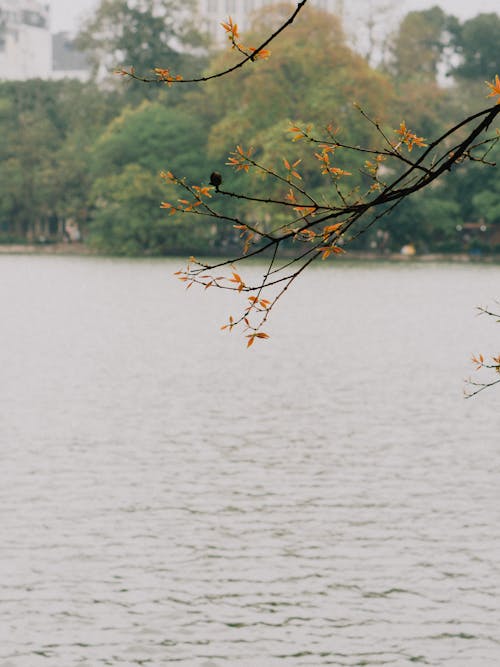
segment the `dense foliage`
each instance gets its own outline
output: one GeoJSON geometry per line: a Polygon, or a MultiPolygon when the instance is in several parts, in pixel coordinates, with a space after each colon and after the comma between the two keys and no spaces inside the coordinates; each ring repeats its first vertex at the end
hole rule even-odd
{"type": "MultiPolygon", "coordinates": [[[[218,253],[232,238],[220,224],[200,217],[196,224],[187,216],[169,216],[159,203],[168,197],[169,182],[159,174],[166,169],[206,186],[213,169],[220,171],[228,187],[240,176],[224,164],[237,143],[255,147],[255,155],[268,164],[290,154],[290,138],[286,121],[314,123],[317,129],[332,122],[347,143],[369,144],[372,128],[352,106],[354,100],[372,117],[377,117],[389,134],[404,118],[424,138],[438,135],[459,118],[485,105],[484,81],[500,71],[500,58],[496,46],[500,17],[483,14],[463,23],[436,9],[408,13],[393,36],[384,63],[375,68],[351,47],[337,18],[315,9],[276,40],[270,60],[253,64],[235,76],[200,87],[143,85],[144,94],[139,96],[136,81],[130,87],[120,80],[84,84],[74,81],[35,81],[0,83],[0,242],[51,242],[68,236],[68,220],[77,225],[86,241],[101,251],[120,254],[218,253]]],[[[352,247],[396,251],[410,242],[420,251],[499,250],[500,234],[500,184],[494,170],[468,163],[461,166],[437,185],[407,201],[375,229],[360,237],[352,247]]],[[[214,71],[231,61],[232,53],[214,51],[208,62],[203,39],[180,11],[181,27],[168,23],[153,51],[152,35],[157,33],[157,16],[153,21],[149,0],[134,15],[123,11],[123,0],[102,0],[100,14],[81,31],[80,44],[92,54],[97,67],[104,48],[121,67],[132,60],[141,68],[175,65],[175,71],[214,71]],[[186,53],[175,47],[182,34],[192,49],[186,53]],[[129,35],[138,31],[144,38],[142,51],[129,35]],[[114,33],[105,28],[114,19],[114,33]],[[108,41],[97,40],[102,31],[108,41]]],[[[252,41],[283,19],[283,8],[268,6],[255,25],[252,41]]],[[[344,166],[362,183],[362,162],[344,166]]],[[[238,202],[240,216],[256,215],[255,209],[238,202]]],[[[303,144],[292,144],[297,159],[303,158],[303,144]]],[[[167,13],[176,2],[160,2],[167,13]]],[[[312,170],[307,181],[315,184],[312,170]]],[[[487,158],[495,162],[494,151],[487,158]]],[[[318,178],[318,197],[322,185],[318,178]]]]}

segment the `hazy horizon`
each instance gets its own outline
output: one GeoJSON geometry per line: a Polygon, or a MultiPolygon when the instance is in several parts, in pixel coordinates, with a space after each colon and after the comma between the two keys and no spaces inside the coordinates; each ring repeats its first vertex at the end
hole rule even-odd
{"type": "MultiPolygon", "coordinates": [[[[417,9],[423,9],[438,5],[446,12],[457,16],[463,19],[469,18],[480,13],[498,12],[498,0],[479,0],[473,4],[466,0],[403,0],[399,9],[405,12],[417,9]]],[[[63,31],[76,32],[85,15],[91,14],[94,8],[99,4],[99,0],[73,0],[70,5],[67,0],[50,0],[52,20],[52,32],[58,32],[63,31]]],[[[368,8],[377,4],[377,0],[362,0],[356,3],[356,8],[368,8]]]]}

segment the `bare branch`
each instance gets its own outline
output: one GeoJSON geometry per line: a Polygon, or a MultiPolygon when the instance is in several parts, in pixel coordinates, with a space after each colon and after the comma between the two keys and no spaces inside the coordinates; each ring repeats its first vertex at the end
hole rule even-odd
{"type": "Polygon", "coordinates": [[[130,70],[120,69],[116,73],[129,78],[149,84],[153,83],[158,84],[166,83],[167,85],[171,85],[175,83],[203,83],[226,76],[240,69],[250,62],[255,62],[272,42],[286,29],[293,23],[298,15],[309,0],[301,0],[294,11],[286,21],[257,47],[253,48],[247,52],[233,41],[233,45],[244,57],[234,65],[211,75],[189,78],[184,78],[179,75],[173,76],[168,69],[156,69],[157,77],[153,78],[138,75],[132,67],[130,70]]]}
{"type": "MultiPolygon", "coordinates": [[[[291,180],[292,167],[285,161],[287,177],[262,164],[238,146],[228,164],[245,173],[251,169],[262,172],[277,184],[291,188],[285,197],[261,197],[243,192],[216,189],[224,199],[233,199],[251,204],[268,205],[286,212],[295,211],[300,215],[277,227],[271,232],[249,223],[239,221],[237,227],[247,239],[244,252],[214,264],[197,261],[179,274],[182,281],[255,295],[248,298],[250,303],[239,318],[226,325],[231,330],[241,322],[252,337],[261,331],[273,308],[298,277],[315,261],[345,252],[344,247],[365,232],[412,194],[424,189],[465,159],[473,159],[471,151],[482,145],[489,146],[494,139],[486,138],[479,140],[500,112],[500,104],[479,112],[459,122],[427,145],[403,125],[397,132],[400,136],[399,143],[393,144],[377,123],[373,122],[385,145],[382,149],[354,146],[335,141],[324,141],[310,135],[309,131],[294,130],[313,145],[322,147],[323,153],[314,153],[314,159],[319,160],[321,173],[329,179],[337,200],[335,204],[319,203],[306,186],[299,186],[291,180]],[[364,173],[374,180],[373,186],[363,197],[354,190],[349,193],[342,192],[341,183],[351,173],[332,165],[332,156],[336,149],[352,152],[380,156],[364,173]],[[229,276],[215,276],[210,272],[225,267],[233,267],[247,259],[265,255],[271,254],[265,273],[255,284],[247,284],[239,274],[234,272],[229,276]],[[382,158],[404,167],[391,183],[385,184],[378,179],[377,170],[382,158]],[[468,134],[450,150],[446,145],[449,138],[461,133],[464,127],[472,125],[468,134]],[[425,147],[419,156],[412,160],[409,155],[414,145],[425,147]],[[306,200],[301,202],[296,200],[294,191],[306,200]],[[402,152],[406,143],[408,156],[402,152]],[[262,294],[272,292],[265,300],[262,294]],[[348,239],[347,234],[349,230],[353,232],[348,239]]],[[[212,217],[228,220],[226,215],[219,213],[215,204],[209,206],[204,205],[212,217]]],[[[181,181],[182,188],[190,188],[181,181]]],[[[484,368],[495,369],[493,364],[484,368]]]]}

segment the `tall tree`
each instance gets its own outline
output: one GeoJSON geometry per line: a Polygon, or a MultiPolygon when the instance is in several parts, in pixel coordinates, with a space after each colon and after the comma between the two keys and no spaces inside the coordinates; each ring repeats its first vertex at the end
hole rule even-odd
{"type": "Polygon", "coordinates": [[[146,254],[155,255],[179,252],[191,252],[193,247],[206,250],[210,245],[214,232],[214,226],[204,221],[197,225],[188,217],[174,219],[160,210],[160,203],[165,194],[165,183],[160,177],[160,172],[164,166],[188,175],[201,186],[208,178],[204,150],[207,132],[204,120],[194,109],[168,107],[158,101],[143,101],[138,107],[126,109],[110,123],[93,147],[92,175],[93,179],[92,195],[95,203],[90,231],[90,242],[100,250],[123,255],[146,254]]]}
{"type": "Polygon", "coordinates": [[[496,72],[500,71],[500,51],[498,42],[500,33],[500,15],[493,13],[487,14],[483,13],[462,23],[455,22],[451,27],[450,31],[452,36],[451,45],[460,58],[460,63],[451,69],[451,73],[457,77],[463,78],[468,80],[473,79],[490,79],[496,72]]]}
{"type": "Polygon", "coordinates": [[[389,70],[399,81],[435,81],[438,73],[438,67],[447,43],[447,34],[448,20],[443,10],[436,6],[427,10],[409,12],[402,21],[398,31],[394,37],[390,52],[389,70]]]}
{"type": "Polygon", "coordinates": [[[120,102],[119,97],[104,94],[91,84],[82,84],[76,81],[53,81],[32,80],[24,82],[5,82],[0,85],[0,119],[3,131],[0,136],[0,229],[3,239],[23,240],[27,238],[54,237],[61,228],[61,221],[67,217],[84,218],[89,188],[89,151],[93,140],[116,111],[120,102]]]}
{"type": "Polygon", "coordinates": [[[76,40],[77,47],[87,53],[96,73],[104,71],[109,73],[118,68],[132,67],[138,72],[145,74],[157,67],[187,71],[200,54],[199,49],[205,45],[205,39],[196,28],[194,17],[196,4],[194,0],[102,0],[95,14],[84,24],[76,40]]]}

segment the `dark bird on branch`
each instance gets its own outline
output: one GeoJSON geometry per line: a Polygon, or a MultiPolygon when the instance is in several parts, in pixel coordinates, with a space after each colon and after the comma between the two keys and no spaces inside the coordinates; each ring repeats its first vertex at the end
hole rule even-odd
{"type": "Polygon", "coordinates": [[[220,173],[216,171],[215,171],[211,173],[210,178],[210,184],[214,186],[217,192],[219,189],[220,184],[221,186],[222,181],[222,177],[220,173]]]}

